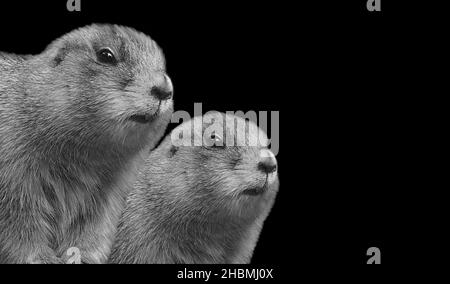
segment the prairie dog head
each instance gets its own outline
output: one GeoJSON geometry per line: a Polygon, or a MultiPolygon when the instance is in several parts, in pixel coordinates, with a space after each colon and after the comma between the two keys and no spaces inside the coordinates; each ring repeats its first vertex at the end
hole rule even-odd
{"type": "Polygon", "coordinates": [[[174,129],[171,134],[158,149],[157,155],[164,155],[162,166],[155,171],[170,172],[168,184],[183,185],[169,188],[170,192],[180,204],[181,208],[197,208],[196,216],[203,215],[211,219],[227,217],[238,218],[251,221],[270,210],[278,189],[278,183],[277,162],[275,156],[267,148],[268,140],[265,132],[254,123],[233,115],[215,112],[211,112],[202,117],[196,117],[174,129]]]}
{"type": "MultiPolygon", "coordinates": [[[[40,57],[34,62],[46,68],[40,69],[39,80],[45,78],[46,84],[36,81],[32,85],[41,84],[47,88],[46,93],[46,115],[52,119],[63,128],[82,134],[91,134],[93,140],[102,136],[105,140],[129,145],[146,139],[149,133],[155,133],[155,128],[166,126],[172,113],[172,105],[173,85],[165,70],[165,60],[162,51],[154,41],[144,34],[130,28],[114,25],[92,25],[71,32],[52,43],[40,57]]],[[[28,80],[33,81],[33,75],[28,80]]]]}

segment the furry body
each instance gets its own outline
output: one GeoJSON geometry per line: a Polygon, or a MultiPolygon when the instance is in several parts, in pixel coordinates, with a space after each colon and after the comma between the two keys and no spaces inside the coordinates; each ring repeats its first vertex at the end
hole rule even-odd
{"type": "MultiPolygon", "coordinates": [[[[249,263],[264,222],[273,204],[278,188],[277,172],[267,174],[258,169],[261,153],[268,153],[263,144],[267,139],[264,133],[257,145],[249,146],[250,137],[256,138],[259,129],[254,125],[234,116],[215,113],[203,117],[198,117],[177,127],[147,159],[146,165],[141,169],[138,179],[127,200],[127,206],[121,218],[109,262],[114,263],[182,263],[186,264],[203,263],[249,263]],[[193,140],[206,141],[212,132],[215,139],[223,142],[223,146],[211,145],[207,141],[200,146],[192,146],[193,140]],[[233,135],[235,127],[227,122],[235,120],[245,126],[237,129],[238,134],[247,133],[247,136],[233,135]],[[215,120],[218,127],[213,132],[210,127],[215,120]],[[234,142],[241,141],[229,147],[230,139],[234,142]],[[182,132],[183,139],[176,142],[182,132]],[[223,123],[227,121],[225,129],[223,123]]],[[[276,162],[272,154],[272,165],[276,162]]]]}
{"type": "Polygon", "coordinates": [[[130,28],[108,25],[93,25],[72,32],[55,41],[40,55],[26,57],[0,53],[0,263],[65,263],[65,251],[72,246],[80,249],[82,261],[86,263],[101,263],[106,261],[118,218],[121,213],[126,195],[145,153],[154,147],[163,134],[169,121],[172,110],[172,100],[159,101],[150,95],[150,89],[163,81],[165,67],[164,58],[159,48],[150,38],[130,28]],[[118,61],[107,65],[98,61],[97,55],[103,47],[110,48],[118,61]],[[130,119],[145,114],[152,119],[147,123],[139,123],[130,119]]]}

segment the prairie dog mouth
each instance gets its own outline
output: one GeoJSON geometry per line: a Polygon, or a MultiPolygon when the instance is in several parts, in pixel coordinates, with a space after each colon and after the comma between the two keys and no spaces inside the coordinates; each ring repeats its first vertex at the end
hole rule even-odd
{"type": "Polygon", "coordinates": [[[246,195],[252,196],[256,196],[264,194],[269,188],[268,175],[266,175],[266,177],[265,182],[263,186],[259,186],[251,187],[247,188],[241,192],[241,194],[246,195]]]}
{"type": "Polygon", "coordinates": [[[129,120],[139,123],[144,124],[148,123],[152,121],[156,118],[157,114],[157,113],[153,114],[139,114],[133,115],[129,117],[129,120]]]}
{"type": "Polygon", "coordinates": [[[262,186],[264,187],[254,187],[246,189],[242,192],[243,195],[256,196],[261,195],[265,192],[267,191],[267,186],[262,186]]]}
{"type": "Polygon", "coordinates": [[[129,120],[134,121],[134,122],[144,124],[152,122],[159,114],[161,109],[161,102],[160,100],[158,107],[158,109],[153,113],[141,113],[135,114],[129,117],[129,120]]]}

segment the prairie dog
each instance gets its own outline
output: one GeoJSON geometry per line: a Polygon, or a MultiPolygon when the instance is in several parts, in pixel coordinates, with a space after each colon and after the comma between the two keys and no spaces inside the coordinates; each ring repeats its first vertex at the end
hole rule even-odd
{"type": "Polygon", "coordinates": [[[267,142],[266,134],[253,123],[232,115],[214,112],[194,119],[179,126],[148,156],[146,163],[141,169],[137,180],[127,199],[127,204],[118,226],[117,234],[109,260],[110,263],[177,263],[190,264],[205,263],[209,264],[242,263],[249,263],[264,222],[274,202],[278,188],[277,162],[273,154],[266,148],[267,142]],[[197,139],[202,145],[192,143],[197,139]]]}
{"type": "Polygon", "coordinates": [[[41,54],[33,56],[22,56],[0,53],[0,263],[64,263],[67,249],[77,247],[81,253],[81,260],[86,263],[101,263],[106,261],[112,239],[130,184],[145,153],[152,149],[163,135],[172,114],[172,100],[173,86],[165,71],[165,60],[161,50],[154,41],[144,34],[130,28],[114,25],[91,25],[71,32],[54,41],[41,54]]]}

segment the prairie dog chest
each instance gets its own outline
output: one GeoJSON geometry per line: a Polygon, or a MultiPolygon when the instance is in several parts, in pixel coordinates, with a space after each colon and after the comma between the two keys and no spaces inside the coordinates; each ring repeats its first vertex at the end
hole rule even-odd
{"type": "Polygon", "coordinates": [[[85,254],[93,254],[100,255],[92,258],[99,259],[103,259],[105,255],[109,252],[109,246],[114,236],[117,223],[125,204],[127,194],[132,185],[135,178],[134,166],[117,173],[114,179],[107,183],[101,183],[95,182],[95,177],[79,176],[86,179],[82,186],[78,186],[70,188],[55,189],[55,192],[63,192],[54,196],[48,196],[47,199],[51,205],[54,217],[49,224],[51,239],[55,249],[61,254],[65,253],[70,247],[77,247],[85,254]],[[92,183],[85,183],[89,179],[92,183]]]}

